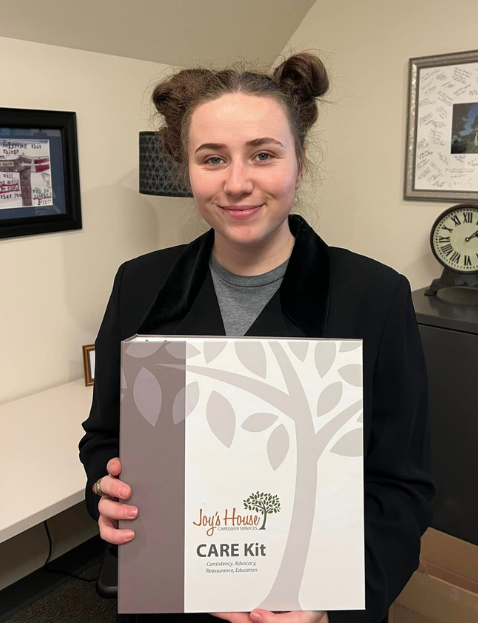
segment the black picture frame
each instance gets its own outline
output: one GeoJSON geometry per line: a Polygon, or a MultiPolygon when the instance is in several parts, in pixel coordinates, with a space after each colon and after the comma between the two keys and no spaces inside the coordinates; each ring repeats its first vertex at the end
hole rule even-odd
{"type": "Polygon", "coordinates": [[[63,111],[0,108],[0,239],[72,230],[82,228],[76,113],[63,111]]]}

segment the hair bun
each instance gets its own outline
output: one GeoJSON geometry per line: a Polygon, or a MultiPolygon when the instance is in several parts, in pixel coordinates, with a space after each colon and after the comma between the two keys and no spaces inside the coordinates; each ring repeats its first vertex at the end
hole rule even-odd
{"type": "Polygon", "coordinates": [[[165,150],[169,156],[178,162],[180,161],[180,133],[176,131],[171,132],[170,128],[180,128],[183,117],[193,101],[202,91],[213,76],[212,72],[208,69],[202,68],[183,69],[179,74],[174,74],[158,84],[154,89],[152,95],[152,101],[158,113],[164,117],[166,124],[159,131],[159,135],[165,150]]]}
{"type": "Polygon", "coordinates": [[[308,53],[300,53],[290,57],[282,63],[274,70],[273,77],[274,81],[279,85],[281,89],[294,95],[300,99],[305,100],[322,96],[329,90],[329,78],[324,64],[318,57],[308,53]]]}

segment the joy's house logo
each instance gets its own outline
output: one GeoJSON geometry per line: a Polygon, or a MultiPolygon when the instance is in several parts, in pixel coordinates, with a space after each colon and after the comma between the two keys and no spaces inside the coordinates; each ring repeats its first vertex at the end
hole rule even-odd
{"type": "Polygon", "coordinates": [[[218,511],[211,515],[204,514],[202,507],[199,511],[199,516],[197,520],[192,522],[195,526],[206,528],[206,535],[213,536],[216,529],[222,530],[239,529],[255,529],[262,530],[266,529],[266,519],[269,514],[281,512],[280,501],[277,495],[258,492],[252,493],[244,502],[245,509],[254,512],[249,514],[243,514],[239,513],[236,507],[224,509],[223,514],[218,511]]]}

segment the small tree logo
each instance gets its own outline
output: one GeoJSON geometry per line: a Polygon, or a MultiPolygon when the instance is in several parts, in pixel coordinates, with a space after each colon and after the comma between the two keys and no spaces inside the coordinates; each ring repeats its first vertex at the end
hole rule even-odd
{"type": "Polygon", "coordinates": [[[281,510],[278,496],[269,494],[261,493],[259,491],[250,495],[244,502],[245,508],[253,511],[260,512],[264,516],[262,524],[259,529],[261,530],[265,529],[266,520],[268,513],[277,513],[281,510]]]}

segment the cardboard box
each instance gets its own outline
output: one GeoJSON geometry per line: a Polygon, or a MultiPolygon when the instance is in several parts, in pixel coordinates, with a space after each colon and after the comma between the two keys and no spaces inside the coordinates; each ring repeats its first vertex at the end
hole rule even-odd
{"type": "Polygon", "coordinates": [[[431,528],[423,535],[420,566],[391,608],[389,614],[389,623],[478,623],[478,547],[467,542],[431,528]]]}
{"type": "Polygon", "coordinates": [[[133,489],[129,503],[139,506],[139,516],[133,521],[120,521],[120,528],[134,528],[137,537],[119,548],[118,608],[120,613],[147,613],[249,611],[259,606],[271,610],[324,610],[363,609],[365,597],[364,566],[362,401],[362,341],[292,338],[149,336],[132,337],[122,343],[120,450],[123,478],[133,489]]]}

